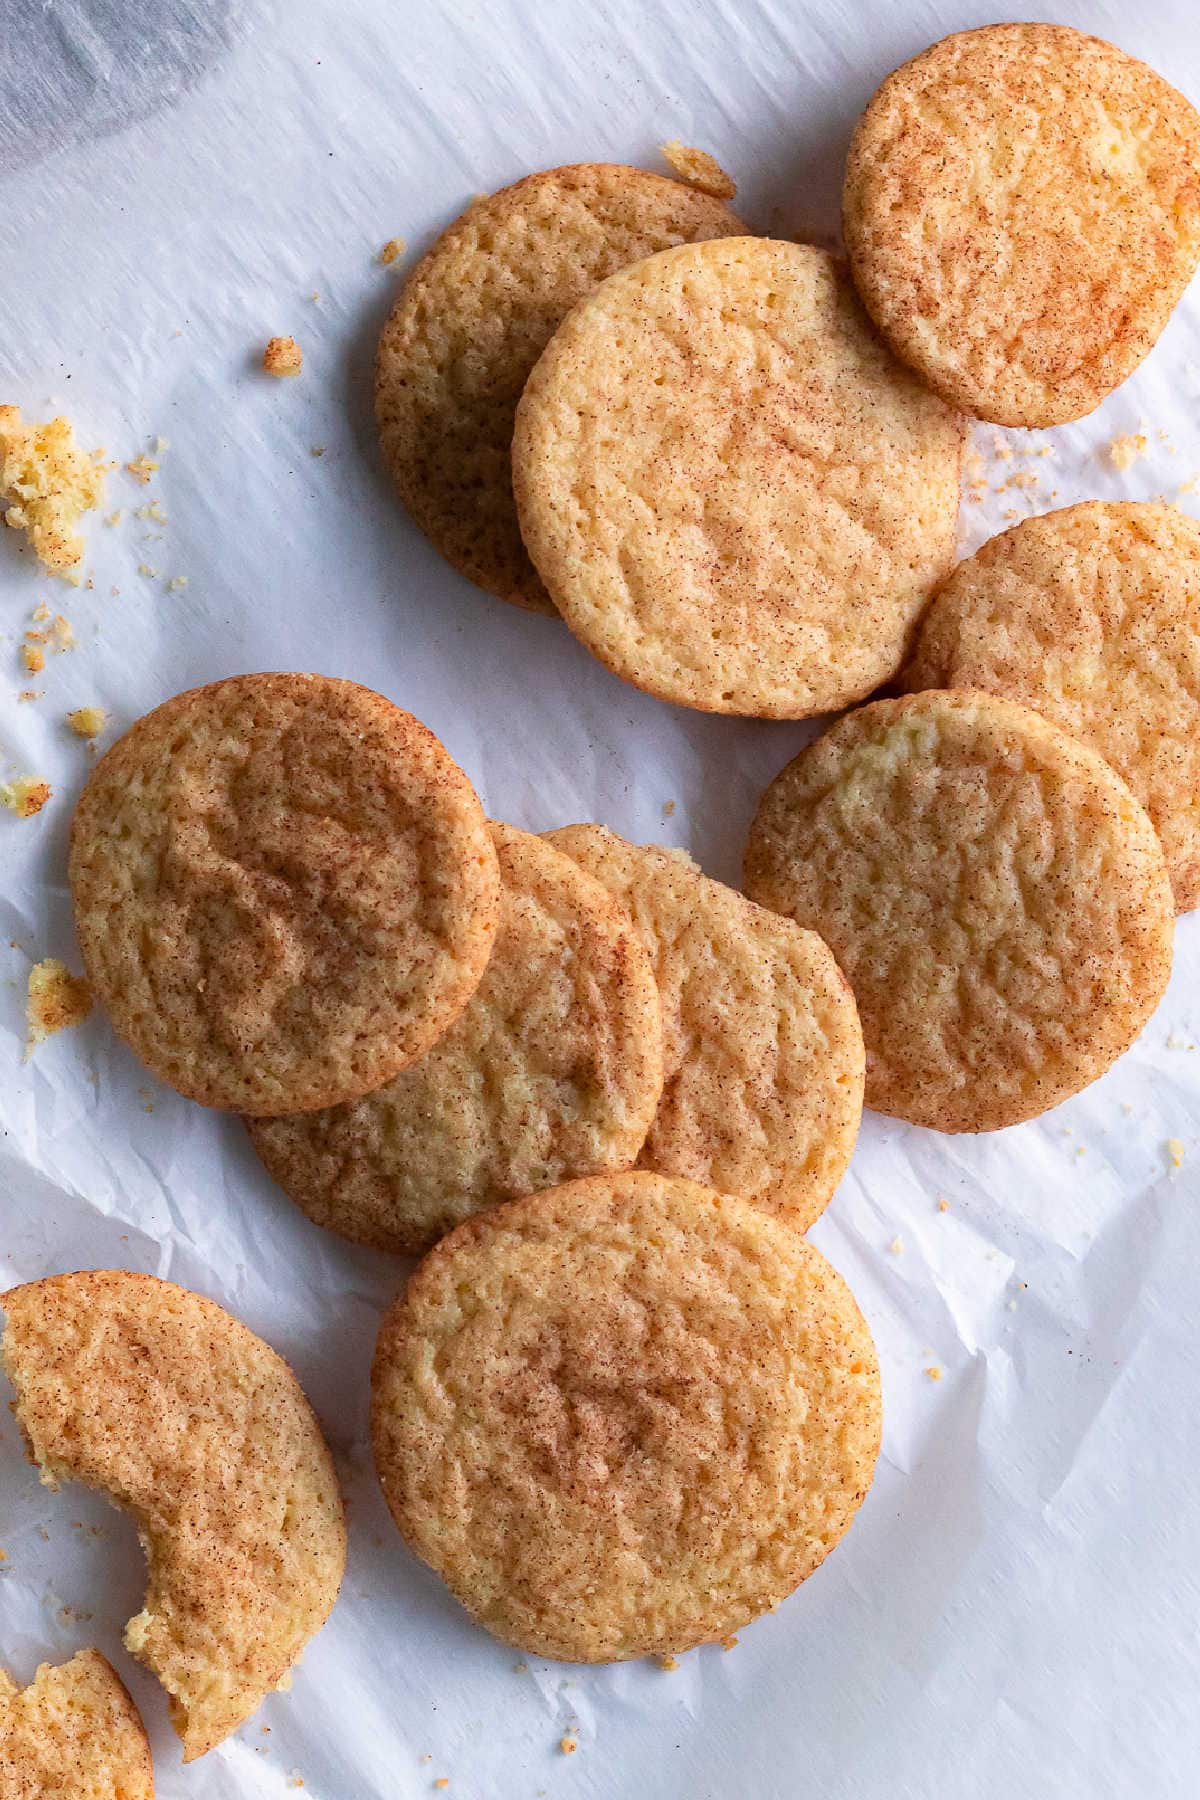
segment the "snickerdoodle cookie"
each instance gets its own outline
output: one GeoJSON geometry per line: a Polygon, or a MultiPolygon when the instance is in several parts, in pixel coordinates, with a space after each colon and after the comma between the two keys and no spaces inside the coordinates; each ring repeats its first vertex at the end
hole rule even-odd
{"type": "Polygon", "coordinates": [[[538,172],[472,204],[444,233],[412,272],[382,332],[376,366],[376,412],[383,450],[401,498],[422,530],[462,575],[500,597],[533,611],[555,611],[523,545],[513,502],[510,457],[514,412],[527,376],[555,329],[572,307],[618,268],[675,244],[742,233],[746,228],[719,200],[676,181],[619,164],[582,164],[538,172]]]}
{"type": "Polygon", "coordinates": [[[200,1103],[250,1114],[305,1109],[344,1101],[379,1085],[426,1049],[464,1007],[482,976],[497,926],[499,877],[486,817],[466,776],[425,726],[381,696],[349,681],[291,673],[242,676],[183,693],[139,720],[100,761],[84,788],[73,820],[70,865],[76,923],[87,974],[118,1032],[157,1076],[200,1103]]]}
{"type": "Polygon", "coordinates": [[[862,1035],[852,994],[827,945],[817,936],[705,875],[682,853],[630,844],[598,824],[580,824],[549,833],[550,840],[594,875],[627,907],[653,960],[663,1007],[667,1079],[638,1165],[742,1196],[805,1230],[823,1210],[849,1162],[862,1114],[864,1062],[862,1035]]]}
{"type": "Polygon", "coordinates": [[[285,1677],[334,1604],[345,1563],[345,1530],[334,1468],[316,1420],[291,1370],[273,1350],[215,1303],[188,1290],[145,1274],[93,1270],[27,1283],[0,1297],[7,1319],[0,1356],[16,1391],[16,1414],[30,1455],[48,1486],[75,1479],[100,1490],[133,1516],[149,1563],[145,1608],[126,1627],[126,1644],[165,1686],[186,1762],[211,1749],[244,1721],[285,1677]]]}
{"type": "Polygon", "coordinates": [[[955,570],[924,619],[905,685],[912,689],[973,687],[1023,702],[1091,745],[1121,774],[1150,815],[1164,848],[1178,911],[1200,906],[1200,523],[1162,503],[1089,502],[1032,518],[993,538],[955,570]]]}
{"type": "Polygon", "coordinates": [[[599,882],[549,843],[506,825],[494,825],[501,875],[500,928],[488,968],[469,1005],[435,1046],[391,1081],[358,1101],[332,1109],[249,1121],[254,1144],[271,1174],[313,1220],[359,1242],[394,1251],[418,1253],[473,1212],[570,1178],[633,1166],[664,1086],[660,1005],[652,961],[629,917],[599,882]]]}
{"type": "Polygon", "coordinates": [[[963,422],[892,356],[871,328],[846,276],[828,253],[808,246],[744,237],[669,249],[614,275],[567,317],[533,370],[518,409],[513,449],[514,488],[525,542],[568,626],[612,672],[665,700],[716,712],[797,718],[847,705],[895,674],[924,604],[952,562],[960,482],[963,422]]]}
{"type": "Polygon", "coordinates": [[[487,1629],[524,1650],[569,1661],[600,1662],[674,1651],[723,1638],[784,1598],[815,1569],[846,1531],[871,1482],[881,1433],[879,1371],[869,1331],[844,1281],[803,1236],[755,1206],[678,1179],[641,1171],[580,1181],[495,1209],[466,1222],[431,1251],[383,1322],[372,1375],[372,1441],[386,1501],[406,1539],[487,1629]]]}
{"type": "Polygon", "coordinates": [[[867,1046],[866,1104],[942,1131],[983,1131],[1034,1117],[1095,1079],[1132,1043],[1162,995],[1170,971],[1174,912],[1167,868],[1152,823],[1123,781],[1094,751],[1025,707],[987,694],[933,692],[869,705],[843,719],[790,763],[764,793],[751,831],[744,870],[748,894],[825,936],[854,990],[867,1046]]]}
{"type": "Polygon", "coordinates": [[[6,1800],[153,1800],[154,1786],[150,1746],[137,1708],[115,1671],[99,1651],[87,1648],[60,1665],[41,1664],[30,1684],[20,1689],[0,1667],[0,1792],[6,1800]]]}
{"type": "Polygon", "coordinates": [[[1084,416],[1129,375],[1153,346],[1200,260],[1200,114],[1156,72],[1112,45],[1064,26],[1028,22],[991,25],[949,36],[887,77],[869,103],[850,147],[844,193],[844,230],[854,275],[868,309],[893,349],[948,401],[977,416],[1011,426],[1048,426],[1084,416]]]}

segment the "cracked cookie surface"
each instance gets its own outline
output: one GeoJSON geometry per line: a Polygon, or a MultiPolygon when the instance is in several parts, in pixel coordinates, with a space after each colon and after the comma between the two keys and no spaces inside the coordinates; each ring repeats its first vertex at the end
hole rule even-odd
{"type": "Polygon", "coordinates": [[[505,825],[492,825],[501,871],[500,928],[485,975],[464,1012],[429,1051],[390,1082],[353,1103],[327,1110],[248,1121],[255,1147],[274,1178],[314,1221],[377,1249],[420,1252],[473,1212],[575,1177],[633,1166],[654,1116],[663,1085],[662,1018],[652,961],[628,915],[599,882],[546,841],[505,825]]]}
{"type": "Polygon", "coordinates": [[[879,1369],[869,1331],[843,1279],[800,1234],[746,1202],[647,1171],[576,1182],[480,1215],[444,1239],[426,1258],[382,1324],[372,1375],[372,1443],[384,1495],[405,1538],[487,1630],[533,1654],[589,1663],[666,1653],[721,1639],[779,1602],[813,1571],[845,1533],[870,1484],[880,1441],[879,1369]]]}
{"type": "Polygon", "coordinates": [[[855,993],[867,1051],[866,1105],[944,1131],[988,1131],[1034,1117],[1098,1077],[1134,1040],[1162,995],[1170,972],[1174,913],[1166,864],[1151,821],[1123,781],[1095,752],[1024,706],[988,694],[932,692],[870,704],[842,720],[790,763],[765,792],[752,825],[745,860],[746,890],[753,898],[818,931],[830,944],[855,993]]]}
{"type": "Polygon", "coordinates": [[[252,1114],[336,1104],[377,1086],[425,1050],[463,1008],[483,973],[498,921],[498,870],[485,816],[468,779],[430,731],[383,697],[348,681],[299,673],[242,676],[181,694],[138,721],[98,764],[83,791],[73,819],[69,874],[86,973],[117,1030],[156,1076],[200,1103],[252,1114]]]}
{"type": "Polygon", "coordinates": [[[518,409],[513,448],[514,486],[524,540],[568,626],[613,673],[662,699],[710,711],[777,717],[806,717],[859,700],[896,672],[919,614],[953,559],[964,423],[892,356],[873,331],[843,270],[826,252],[808,246],[744,237],[670,249],[613,276],[567,317],[533,370],[518,409]]]}

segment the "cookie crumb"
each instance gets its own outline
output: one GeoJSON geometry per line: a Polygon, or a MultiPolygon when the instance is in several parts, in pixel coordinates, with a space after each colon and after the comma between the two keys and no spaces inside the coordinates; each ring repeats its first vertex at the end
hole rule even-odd
{"type": "Polygon", "coordinates": [[[23,776],[10,783],[0,783],[0,802],[18,817],[23,819],[35,816],[52,796],[52,787],[46,782],[37,777],[23,776]]]}
{"type": "Polygon", "coordinates": [[[75,735],[83,739],[94,739],[103,730],[107,720],[107,710],[98,706],[84,706],[67,714],[67,722],[75,735]]]}
{"type": "Polygon", "coordinates": [[[931,1365],[926,1368],[924,1372],[929,1379],[934,1382],[942,1380],[943,1372],[941,1367],[937,1365],[931,1365]]]}
{"type": "Polygon", "coordinates": [[[1123,472],[1127,470],[1147,452],[1148,440],[1143,432],[1134,433],[1116,434],[1107,446],[1107,454],[1110,461],[1117,469],[1123,472]]]}
{"type": "Polygon", "coordinates": [[[937,1204],[939,1213],[947,1213],[950,1209],[950,1204],[948,1200],[943,1197],[939,1197],[937,1204]]]}
{"type": "Polygon", "coordinates": [[[676,810],[676,803],[672,798],[663,803],[662,810],[662,814],[663,818],[669,818],[673,816],[676,810]]]}
{"type": "Polygon", "coordinates": [[[668,1654],[659,1657],[659,1665],[661,1669],[667,1672],[673,1672],[681,1666],[675,1656],[668,1654]]]}
{"type": "Polygon", "coordinates": [[[155,578],[160,574],[160,570],[156,567],[144,562],[138,565],[138,573],[144,577],[151,578],[155,578]]]}
{"type": "Polygon", "coordinates": [[[168,591],[179,591],[185,588],[188,584],[188,577],[184,576],[176,576],[169,579],[167,583],[167,587],[168,591]]]}
{"type": "Polygon", "coordinates": [[[303,361],[302,351],[295,339],[289,336],[276,336],[269,339],[263,354],[261,367],[266,373],[279,377],[294,377],[301,372],[303,361]]]}
{"type": "Polygon", "coordinates": [[[1184,1158],[1185,1148],[1183,1141],[1177,1138],[1168,1138],[1165,1147],[1173,1169],[1178,1171],[1182,1166],[1184,1158]]]}
{"type": "Polygon", "coordinates": [[[682,144],[679,140],[671,140],[661,145],[661,153],[669,165],[686,184],[718,199],[731,200],[737,194],[737,185],[711,154],[699,148],[682,144]]]}
{"type": "Polygon", "coordinates": [[[154,473],[158,471],[161,464],[144,454],[126,463],[126,470],[142,485],[147,485],[154,473]]]}
{"type": "Polygon", "coordinates": [[[136,510],[139,518],[152,520],[164,524],[168,522],[168,516],[162,508],[160,502],[156,499],[136,510]]]}
{"type": "Polygon", "coordinates": [[[27,996],[27,1036],[25,1060],[29,1059],[36,1047],[53,1034],[81,1023],[92,1010],[92,994],[86,978],[73,976],[61,960],[49,957],[33,965],[29,972],[27,996]]]}
{"type": "Polygon", "coordinates": [[[313,445],[311,448],[311,455],[315,458],[319,458],[324,456],[326,447],[323,445],[313,445]]]}
{"type": "Polygon", "coordinates": [[[20,653],[22,662],[26,672],[33,674],[42,672],[45,665],[45,658],[43,649],[37,644],[26,643],[22,645],[20,653]]]}
{"type": "Polygon", "coordinates": [[[170,448],[169,441],[164,437],[160,436],[156,436],[153,446],[156,454],[160,456],[170,448]]]}
{"type": "Polygon", "coordinates": [[[0,406],[0,504],[4,504],[4,521],[10,528],[22,530],[46,571],[78,584],[77,566],[84,555],[84,541],[74,528],[83,514],[100,506],[107,472],[112,465],[103,460],[103,451],[83,452],[75,442],[71,423],[62,415],[42,424],[25,423],[18,406],[0,406]]]}
{"type": "Polygon", "coordinates": [[[898,1234],[891,1242],[888,1247],[889,1253],[895,1256],[901,1255],[904,1250],[904,1242],[898,1234]]]}
{"type": "Polygon", "coordinates": [[[37,700],[44,696],[45,690],[24,689],[19,691],[17,698],[19,703],[27,702],[37,700]]]}
{"type": "Polygon", "coordinates": [[[405,252],[407,248],[406,241],[402,238],[396,237],[388,240],[378,252],[376,260],[382,265],[389,266],[395,263],[405,252]]]}
{"type": "Polygon", "coordinates": [[[441,1777],[434,1780],[433,1785],[435,1789],[443,1790],[449,1787],[449,1779],[446,1777],[441,1777]]]}
{"type": "Polygon", "coordinates": [[[579,1746],[576,1738],[569,1736],[564,1736],[560,1741],[559,1745],[560,1751],[564,1754],[573,1754],[579,1746]]]}

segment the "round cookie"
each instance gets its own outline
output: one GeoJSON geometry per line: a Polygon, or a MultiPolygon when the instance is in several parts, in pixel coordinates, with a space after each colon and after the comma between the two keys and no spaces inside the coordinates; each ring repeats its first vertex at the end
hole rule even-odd
{"type": "Polygon", "coordinates": [[[987,694],[932,692],[871,704],[839,722],[784,769],[763,795],[751,830],[744,869],[748,894],[825,936],[854,990],[867,1047],[866,1104],[942,1131],[988,1131],[1034,1117],[1097,1078],[1134,1041],[1166,987],[1172,959],[1173,907],[1165,862],[1151,822],[1124,783],[1095,752],[1023,706],[987,694]]]}
{"type": "Polygon", "coordinates": [[[228,1737],[283,1680],[334,1604],[345,1564],[345,1530],[334,1468],[315,1418],[289,1366],[260,1339],[209,1299],[145,1274],[92,1270],[31,1282],[0,1296],[7,1319],[0,1356],[16,1391],[16,1414],[30,1455],[48,1486],[75,1479],[100,1490],[134,1517],[149,1566],[145,1609],[126,1626],[125,1644],[162,1682],[187,1762],[228,1737]]]}
{"type": "Polygon", "coordinates": [[[745,237],[666,250],[611,277],[563,323],[534,369],[518,409],[513,448],[514,487],[525,544],[570,629],[616,674],[662,699],[705,710],[770,717],[802,717],[847,705],[896,673],[917,617],[952,561],[960,482],[963,423],[895,360],[873,333],[847,279],[828,253],[808,246],[745,237]]]}
{"type": "Polygon", "coordinates": [[[382,1088],[335,1109],[248,1121],[255,1147],[271,1174],[313,1220],[358,1242],[397,1252],[421,1252],[473,1212],[576,1176],[631,1167],[650,1127],[663,1086],[662,1023],[653,965],[628,916],[597,881],[549,844],[506,825],[493,825],[501,872],[500,928],[486,973],[467,1008],[433,1048],[382,1088]]]}
{"type": "Polygon", "coordinates": [[[992,25],[949,36],[890,75],[873,96],[851,140],[844,189],[844,234],[856,282],[872,316],[892,348],[950,403],[989,421],[1016,426],[1048,426],[1083,417],[1134,370],[1156,341],[1200,260],[1200,114],[1154,70],[1107,43],[1064,26],[1030,22],[992,25]]]}
{"type": "Polygon", "coordinates": [[[487,822],[470,782],[429,730],[386,699],[352,682],[305,674],[260,674],[227,680],[181,694],[139,720],[96,766],[78,802],[72,826],[70,872],[78,935],[88,978],[120,1034],[156,1076],[200,1103],[253,1114],[304,1109],[345,1101],[381,1084],[427,1048],[463,1009],[483,974],[498,922],[498,870],[487,822]]]}
{"type": "Polygon", "coordinates": [[[637,1165],[743,1197],[805,1231],[823,1211],[847,1166],[857,1134],[863,1104],[864,1048],[853,994],[822,939],[704,875],[683,852],[630,844],[600,825],[580,824],[549,833],[549,839],[600,880],[630,913],[653,960],[663,1011],[666,1075],[662,1097],[637,1165]]]}
{"type": "Polygon", "coordinates": [[[6,1800],[133,1800],[153,1800],[154,1786],[150,1746],[137,1708],[115,1671],[99,1651],[86,1648],[61,1665],[41,1664],[32,1682],[20,1689],[0,1667],[0,1791],[6,1800]]]}
{"type": "Polygon", "coordinates": [[[1162,843],[1179,912],[1200,906],[1200,523],[1165,504],[1089,502],[1032,518],[993,538],[956,569],[925,616],[905,684],[909,689],[973,687],[1021,701],[1088,743],[1114,767],[1146,808],[1162,843]]]}
{"type": "Polygon", "coordinates": [[[402,500],[422,530],[460,574],[501,598],[543,614],[555,611],[522,543],[512,495],[510,459],[514,412],[528,375],[555,329],[574,305],[620,267],[680,242],[739,234],[747,229],[720,201],[673,180],[621,165],[581,164],[536,173],[471,205],[444,233],[413,271],[383,329],[376,363],[376,412],[383,452],[402,500]]]}
{"type": "Polygon", "coordinates": [[[846,1531],[873,1478],[881,1424],[879,1370],[869,1331],[843,1279],[801,1235],[747,1202],[647,1171],[570,1183],[479,1216],[440,1241],[382,1322],[372,1375],[371,1439],[383,1492],[403,1536],[485,1628],[526,1652],[570,1661],[603,1662],[677,1651],[724,1638],[779,1602],[815,1569],[846,1531]]]}

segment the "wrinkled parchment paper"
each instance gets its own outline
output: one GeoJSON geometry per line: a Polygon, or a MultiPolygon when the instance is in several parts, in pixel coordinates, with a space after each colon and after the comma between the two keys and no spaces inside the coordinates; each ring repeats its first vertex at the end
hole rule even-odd
{"type": "MultiPolygon", "coordinates": [[[[45,775],[56,792],[37,820],[0,820],[0,1282],[114,1263],[151,1271],[212,1294],[292,1359],[334,1443],[348,1498],[352,1553],[342,1599],[294,1677],[232,1740],[184,1771],[160,1690],[120,1648],[120,1624],[138,1608],[143,1571],[131,1524],[82,1490],[40,1488],[7,1411],[0,1414],[0,1655],[19,1678],[89,1642],[103,1647],[132,1686],[151,1732],[162,1799],[242,1800],[302,1790],[316,1800],[410,1800],[447,1778],[449,1800],[734,1800],[1193,1799],[1199,1779],[1197,1295],[1200,1284],[1200,916],[1180,922],[1172,987],[1140,1043],[1100,1082],[1041,1121],[982,1138],[947,1138],[868,1115],[853,1166],[814,1237],[854,1285],[882,1352],[887,1427],[877,1482],[847,1542],[777,1614],[667,1672],[645,1663],[592,1671],[525,1661],[476,1630],[398,1540],[377,1493],[364,1445],[367,1371],[377,1319],[405,1268],[323,1235],[271,1188],[234,1121],[195,1108],[154,1083],[95,1016],[22,1061],[24,980],[33,957],[75,954],[64,877],[67,820],[90,756],[63,724],[73,706],[105,705],[114,733],[175,690],[237,671],[294,667],[359,678],[421,715],[468,768],[492,813],[533,829],[594,817],[635,839],[687,845],[709,872],[733,880],[757,792],[808,736],[806,726],[712,718],[663,706],[610,678],[560,627],[483,597],[447,570],[394,504],[374,449],[369,407],[372,343],[406,265],[473,194],[555,162],[607,157],[650,165],[668,136],[707,146],[740,180],[744,214],[765,232],[833,237],[841,159],[855,115],[886,70],[939,35],[990,16],[968,0],[564,0],[294,1],[208,6],[197,0],[21,0],[6,13],[3,125],[13,170],[0,180],[0,396],[39,418],[66,409],[84,440],[126,460],[168,439],[152,482],[110,478],[119,525],[89,521],[88,588],[42,580],[12,533],[0,540],[0,776],[45,775]],[[17,667],[18,639],[40,601],[71,619],[79,644],[30,678],[17,667]],[[256,372],[264,340],[277,332],[300,340],[305,373],[282,383],[256,372]],[[390,270],[373,259],[393,235],[411,248],[390,270]],[[156,498],[167,522],[135,515],[156,498]]],[[[1179,497],[1200,470],[1200,283],[1140,373],[1086,423],[1053,433],[976,432],[982,498],[963,504],[964,547],[1019,516],[1088,496],[1179,497]],[[1122,472],[1107,446],[1140,432],[1145,450],[1122,472]]],[[[1200,37],[1191,0],[1059,0],[1058,17],[1116,38],[1200,98],[1200,37]]]]}

